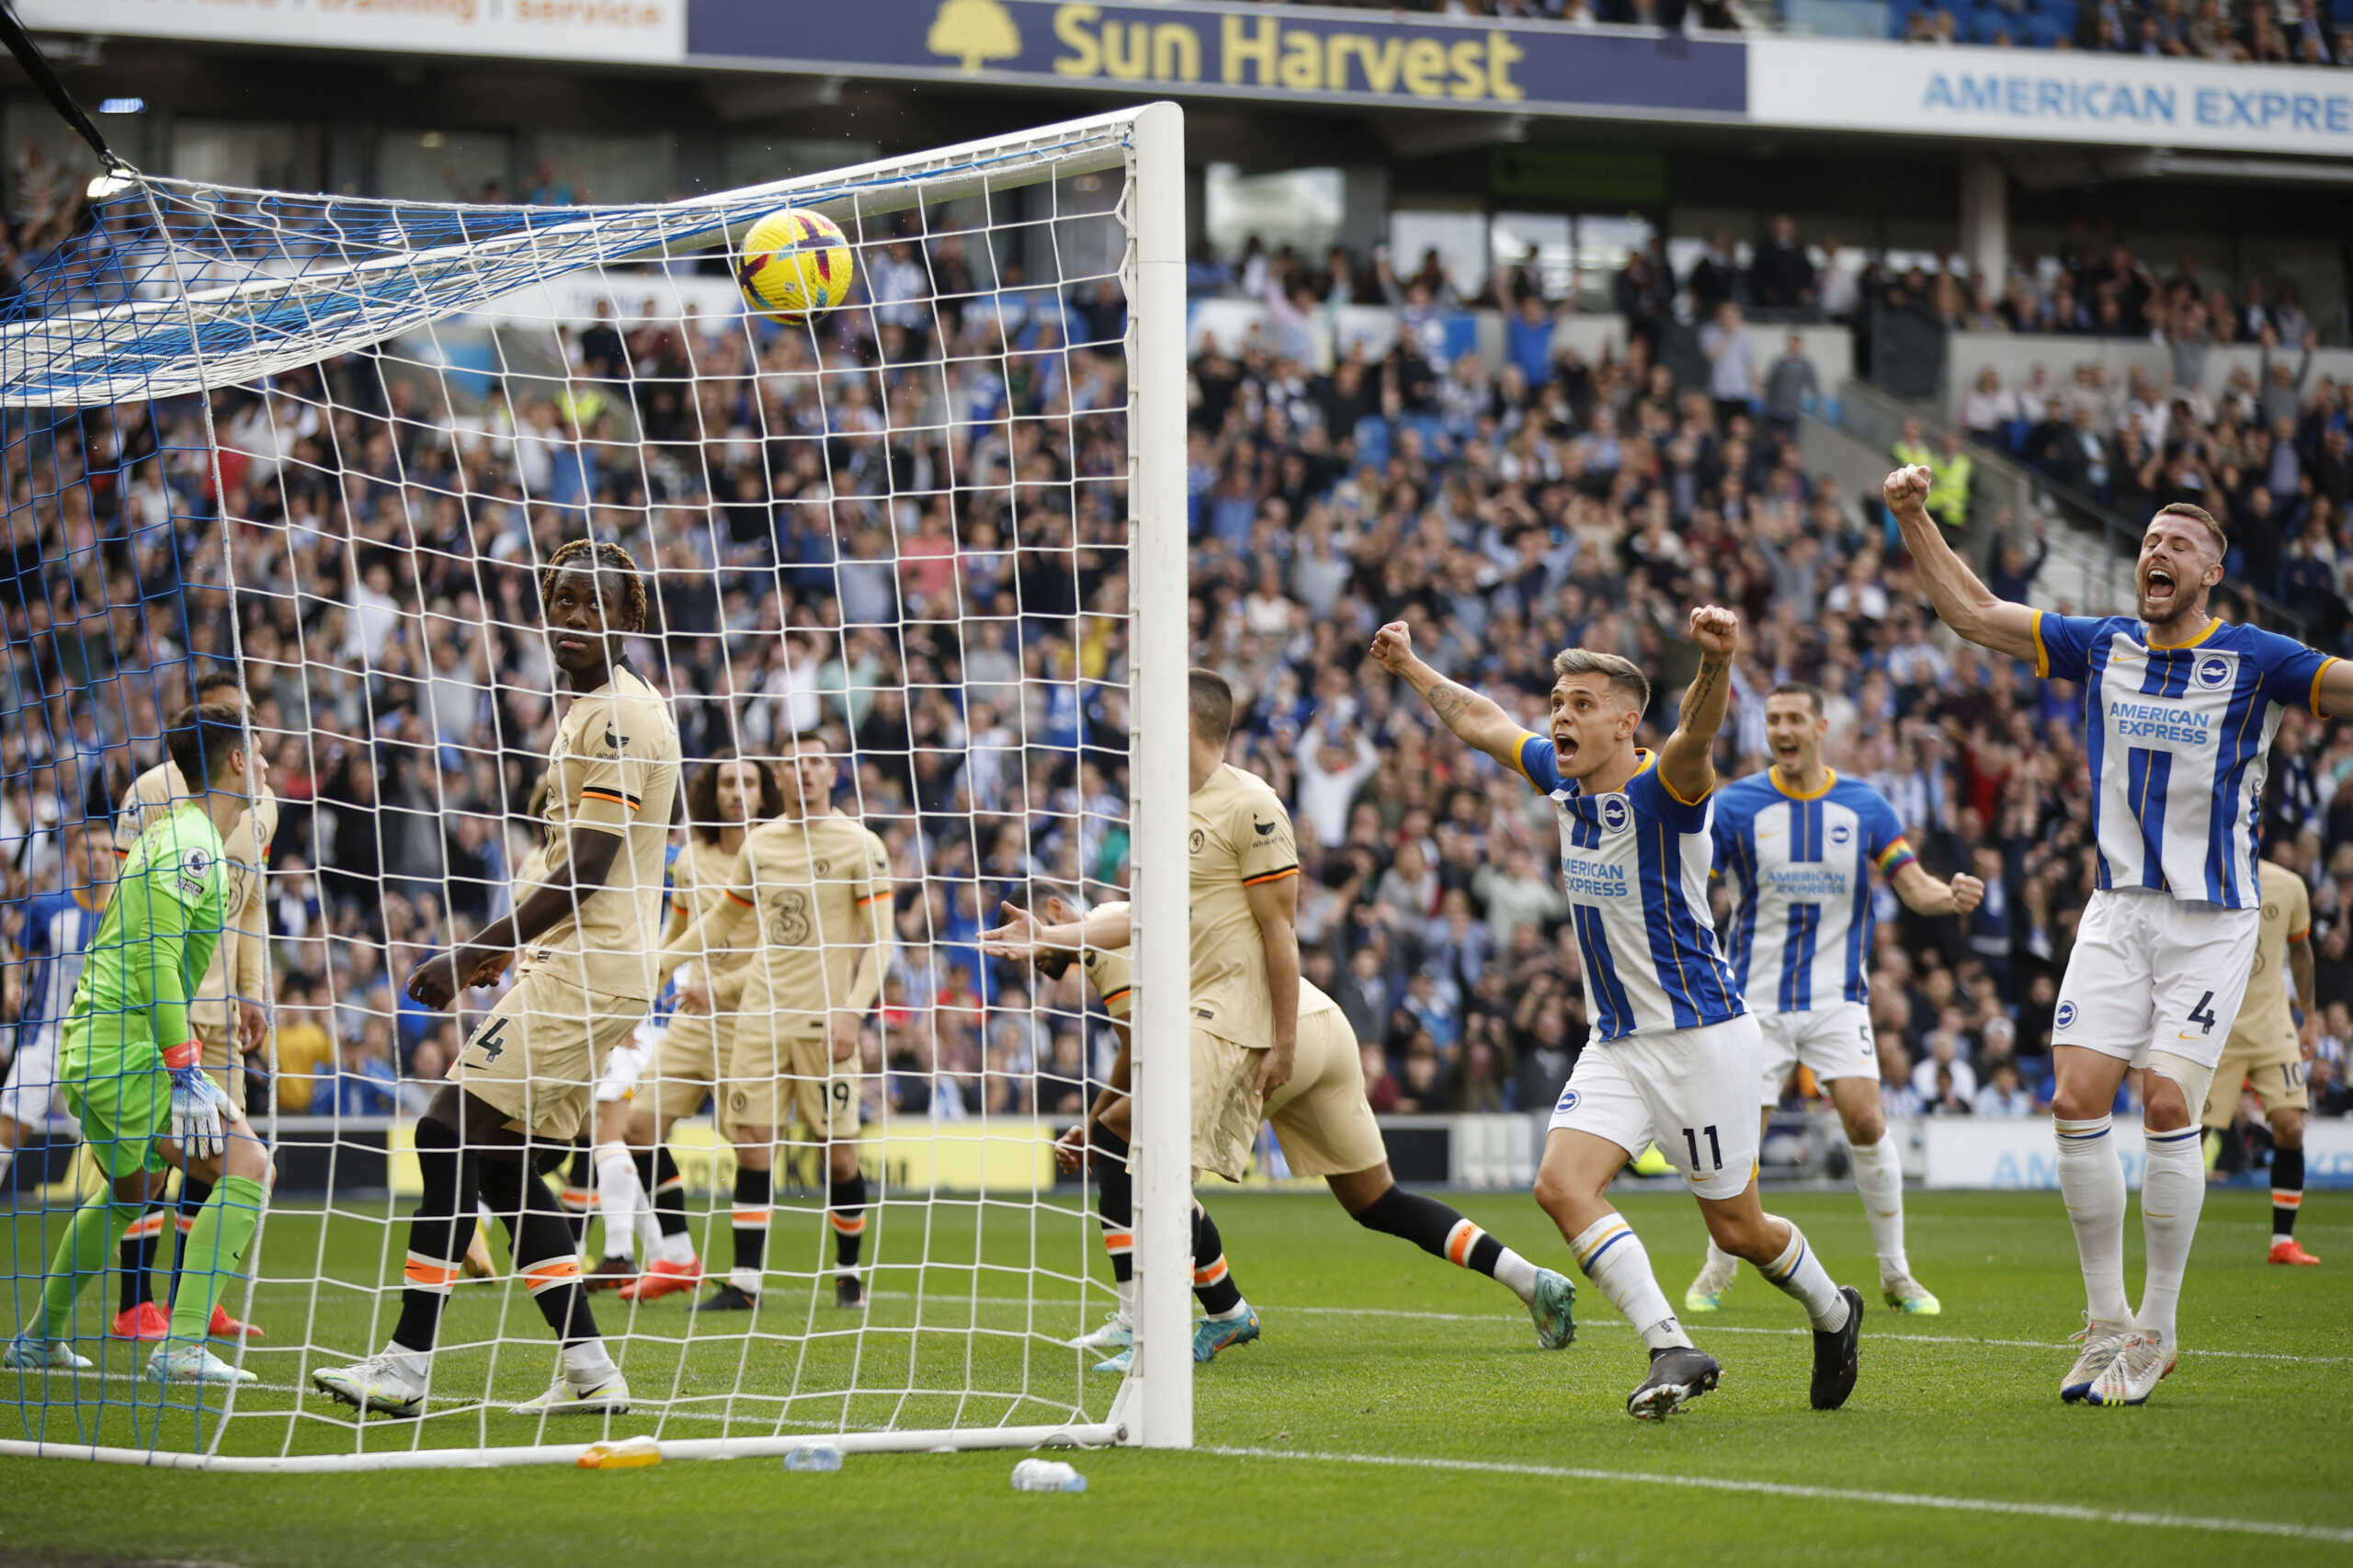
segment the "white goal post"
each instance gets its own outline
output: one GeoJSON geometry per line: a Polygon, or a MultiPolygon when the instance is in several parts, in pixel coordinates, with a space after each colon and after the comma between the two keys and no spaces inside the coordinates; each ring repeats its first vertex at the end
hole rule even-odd
{"type": "MultiPolygon", "coordinates": [[[[1186,199],[1182,112],[1163,103],[660,206],[482,207],[223,188],[116,169],[79,233],[37,264],[0,322],[0,472],[16,575],[0,585],[13,650],[0,780],[30,806],[0,816],[11,904],[78,883],[75,858],[118,821],[125,785],[162,763],[161,722],[214,669],[241,676],[249,751],[270,761],[280,818],[256,869],[266,929],[225,928],[222,1017],[267,1004],[268,1096],[252,1123],[279,1154],[279,1182],[221,1305],[269,1334],[211,1347],[256,1380],[235,1389],[150,1383],[144,1346],[111,1337],[119,1269],[85,1282],[63,1335],[88,1369],[0,1370],[0,1453],[259,1473],[577,1462],[592,1444],[651,1434],[665,1458],[772,1456],[819,1439],[849,1452],[1124,1444],[1193,1443],[1187,853],[1186,199]],[[888,852],[872,943],[885,992],[858,1041],[820,1080],[860,1105],[864,1313],[820,1301],[847,1267],[824,1129],[774,1130],[774,1218],[720,1189],[750,1151],[690,1112],[663,1154],[711,1199],[690,1231],[717,1257],[752,1225],[768,1248],[742,1321],[694,1316],[677,1301],[584,1297],[635,1392],[628,1415],[506,1415],[554,1366],[556,1340],[519,1277],[449,1286],[430,1395],[405,1422],[328,1403],[311,1384],[320,1368],[375,1352],[402,1308],[418,1107],[504,985],[461,994],[453,1019],[401,1003],[402,969],[510,905],[541,824],[525,798],[566,710],[533,594],[555,542],[583,534],[631,549],[647,589],[649,627],[628,643],[681,724],[680,828],[694,836],[688,777],[730,756],[782,762],[813,737],[837,759],[835,798],[888,852]],[[1095,1089],[1110,1033],[1077,974],[1022,989],[980,957],[974,933],[1007,893],[1133,903],[1133,1357],[1116,1378],[1071,1344],[1111,1301],[1091,1176],[1056,1182],[1048,1141],[1095,1089]],[[806,324],[723,313],[733,278],[696,267],[785,207],[824,212],[855,248],[858,291],[806,324]],[[260,994],[226,954],[259,948],[260,994]]],[[[6,1335],[34,1329],[60,1234],[104,1189],[66,1115],[69,1066],[50,1066],[48,1142],[17,1156],[6,1335]]],[[[71,1005],[70,986],[1,1029],[20,1063],[71,1005]]],[[[173,1276],[172,1209],[160,1202],[154,1285],[173,1276]]],[[[650,1093],[607,1074],[586,1113],[650,1093]]],[[[637,1037],[658,1063],[665,1001],[637,1037]]]]}

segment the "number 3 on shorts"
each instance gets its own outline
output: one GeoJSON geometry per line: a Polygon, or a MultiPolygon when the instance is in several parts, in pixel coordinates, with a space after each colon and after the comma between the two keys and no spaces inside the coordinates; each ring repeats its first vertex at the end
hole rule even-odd
{"type": "Polygon", "coordinates": [[[2210,1035],[2218,1020],[2210,1008],[2214,993],[2211,990],[2204,993],[2188,1014],[2188,1021],[2200,1025],[2202,1034],[2210,1035]]]}

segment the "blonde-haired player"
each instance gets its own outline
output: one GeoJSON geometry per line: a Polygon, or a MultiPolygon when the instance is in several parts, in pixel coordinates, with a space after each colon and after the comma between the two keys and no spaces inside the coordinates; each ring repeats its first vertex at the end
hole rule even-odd
{"type": "Polygon", "coordinates": [[[2256,1094],[2274,1139],[2270,1182],[2274,1225],[2267,1261],[2275,1265],[2314,1267],[2322,1260],[2301,1246],[2293,1233],[2304,1187],[2303,1129],[2309,1103],[2305,1066],[2317,1042],[2314,965],[2308,938],[2312,918],[2309,889],[2300,874],[2268,858],[2258,865],[2260,914],[2256,950],[2244,999],[2202,1108],[2201,1125],[2210,1133],[2219,1133],[2232,1125],[2243,1082],[2256,1094]],[[2287,981],[2291,975],[2304,1015],[2301,1030],[2290,1015],[2287,981]]]}
{"type": "MultiPolygon", "coordinates": [[[[278,817],[278,804],[263,771],[256,770],[252,806],[224,837],[230,920],[188,1006],[189,1023],[201,1048],[201,1067],[238,1108],[243,1108],[244,1062],[267,1049],[267,919],[264,903],[264,870],[278,817]]],[[[176,1206],[158,1196],[120,1243],[122,1295],[109,1336],[131,1341],[160,1341],[169,1335],[168,1301],[176,1297],[189,1234],[211,1190],[211,1183],[183,1171],[176,1206]],[[171,1291],[164,1306],[154,1300],[151,1273],[164,1229],[174,1222],[176,1218],[171,1291]]],[[[118,806],[113,847],[117,861],[126,859],[144,829],[203,792],[192,791],[169,756],[136,778],[118,806]]],[[[210,670],[196,681],[196,702],[233,704],[250,721],[251,700],[234,671],[210,670]]],[[[217,1303],[209,1332],[217,1338],[266,1337],[258,1328],[237,1321],[217,1303]]]]}
{"type": "Polygon", "coordinates": [[[679,766],[678,736],[666,699],[628,664],[624,642],[645,625],[647,592],[631,557],[620,545],[574,539],[554,551],[541,574],[540,594],[551,657],[577,695],[559,724],[551,750],[540,880],[523,885],[514,909],[455,949],[426,960],[408,976],[407,994],[431,1009],[449,1007],[462,988],[491,983],[515,960],[516,982],[462,1048],[414,1132],[424,1196],[411,1220],[400,1318],[384,1349],[353,1365],[313,1371],[315,1387],[361,1409],[412,1415],[424,1406],[441,1311],[460,1270],[460,1220],[470,1233],[479,1192],[509,1230],[515,1267],[562,1346],[562,1368],[543,1393],[514,1408],[518,1415],[625,1413],[631,1396],[590,1312],[572,1225],[543,1174],[563,1159],[583,1125],[607,1054],[636,1028],[656,991],[654,958],[679,766]]]}
{"type": "MultiPolygon", "coordinates": [[[[720,1086],[721,1116],[739,1148],[772,1146],[795,1115],[824,1153],[828,1176],[826,1208],[835,1244],[835,1304],[858,1309],[867,1301],[859,1257],[868,1221],[866,1182],[858,1161],[859,1047],[865,1017],[879,997],[889,949],[892,890],[887,850],[877,835],[831,804],[838,764],[816,736],[807,736],[787,763],[781,813],[746,835],[719,899],[661,949],[665,972],[709,952],[734,949],[750,937],[756,949],[740,993],[732,1058],[720,1086]]],[[[757,1296],[770,1195],[766,1168],[744,1166],[739,1161],[734,1236],[738,1262],[728,1286],[746,1299],[741,1303],[716,1294],[705,1307],[741,1310],[757,1296]]],[[[692,1286],[659,1260],[620,1294],[645,1301],[692,1286]]],[[[681,1006],[710,1006],[710,996],[682,996],[681,1006]]]]}

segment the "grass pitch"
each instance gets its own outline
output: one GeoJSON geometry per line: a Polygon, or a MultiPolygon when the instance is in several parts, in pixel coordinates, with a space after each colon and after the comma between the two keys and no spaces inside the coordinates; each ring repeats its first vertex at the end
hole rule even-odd
{"type": "MultiPolygon", "coordinates": [[[[1911,1256],[1946,1313],[1909,1319],[1879,1307],[1863,1215],[1851,1193],[1770,1195],[1770,1207],[1802,1224],[1836,1275],[1870,1293],[1860,1385],[1841,1413],[1805,1408],[1809,1345],[1796,1306],[1745,1270],[1722,1313],[1690,1326],[1726,1366],[1722,1389],[1664,1426],[1629,1421],[1622,1400],[1643,1373],[1639,1344],[1596,1291],[1580,1290],[1578,1343],[1546,1354],[1507,1292],[1348,1222],[1325,1197],[1210,1193],[1239,1279],[1265,1319],[1265,1338],[1198,1370],[1196,1452],[1072,1455],[1092,1484],[1085,1496],[1022,1495],[1007,1486],[1012,1453],[851,1457],[838,1474],[788,1474],[772,1460],[681,1463],[620,1473],[535,1469],[248,1477],[0,1460],[0,1562],[499,1563],[507,1568],[644,1558],[858,1562],[1336,1563],[1455,1562],[1471,1552],[1616,1564],[1722,1555],[1745,1563],[2353,1561],[2353,1202],[2319,1193],[2299,1228],[2324,1269],[2268,1268],[2263,1194],[2211,1194],[2183,1305],[2183,1364],[2146,1410],[2064,1408],[2055,1396],[2083,1301],[2071,1240],[2055,1194],[1911,1195],[1911,1256]]],[[[833,1310],[820,1271],[771,1292],[756,1324],[689,1325],[683,1296],[627,1312],[603,1296],[597,1309],[645,1409],[610,1426],[676,1437],[947,1421],[973,1359],[965,1423],[1102,1415],[1111,1388],[1051,1343],[1099,1315],[1070,1276],[1105,1271],[1081,1216],[944,1203],[881,1217],[876,1300],[861,1334],[833,1310]]],[[[273,1335],[246,1358],[266,1386],[243,1399],[222,1452],[350,1451],[349,1412],[300,1390],[325,1353],[372,1349],[389,1326],[400,1233],[362,1215],[275,1214],[254,1315],[273,1335]],[[308,1258],[327,1284],[315,1290],[285,1278],[308,1258]]],[[[488,1403],[536,1392],[552,1366],[535,1312],[518,1288],[472,1286],[452,1303],[428,1419],[368,1424],[369,1448],[530,1442],[540,1427],[488,1403]]],[[[0,1436],[185,1446],[198,1416],[157,1408],[135,1379],[137,1353],[114,1350],[98,1378],[30,1380],[0,1387],[0,1436]]],[[[1622,1202],[1674,1299],[1699,1261],[1698,1215],[1680,1194],[1631,1191],[1622,1202]]],[[[1477,1197],[1460,1205],[1508,1243],[1559,1267],[1565,1249],[1525,1197],[1477,1197]]],[[[814,1212],[779,1213],[775,1265],[817,1271],[823,1242],[814,1212]]],[[[12,1238],[19,1278],[40,1250],[39,1220],[19,1218],[12,1238]]],[[[597,1422],[550,1421],[546,1441],[585,1441],[597,1422]]],[[[2139,1282],[2137,1220],[2128,1225],[2128,1281],[2139,1282]]]]}

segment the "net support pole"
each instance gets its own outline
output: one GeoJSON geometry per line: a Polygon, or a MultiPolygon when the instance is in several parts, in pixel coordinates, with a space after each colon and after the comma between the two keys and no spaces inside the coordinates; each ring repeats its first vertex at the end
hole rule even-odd
{"type": "Polygon", "coordinates": [[[1139,111],[1134,134],[1131,420],[1133,548],[1130,570],[1132,619],[1131,706],[1135,969],[1133,1124],[1138,1315],[1131,1401],[1142,1401],[1132,1440],[1154,1449],[1192,1446],[1190,1079],[1187,1002],[1189,983],[1186,420],[1185,179],[1182,112],[1175,104],[1156,103],[1139,111]]]}

